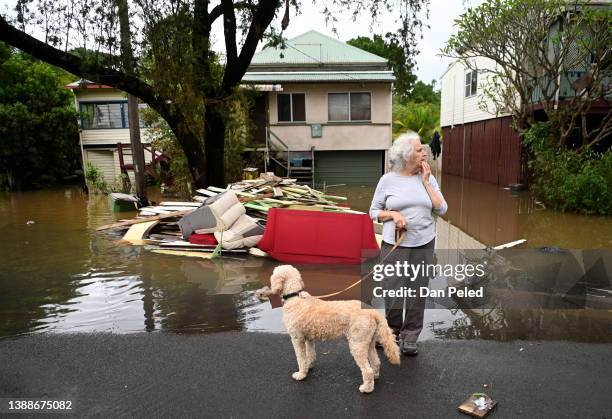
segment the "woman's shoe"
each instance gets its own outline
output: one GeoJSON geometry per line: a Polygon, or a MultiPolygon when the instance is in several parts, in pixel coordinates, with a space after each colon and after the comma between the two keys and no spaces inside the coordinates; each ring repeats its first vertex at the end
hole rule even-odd
{"type": "Polygon", "coordinates": [[[407,356],[416,356],[418,353],[418,346],[416,342],[412,342],[404,340],[403,339],[400,343],[400,349],[402,353],[403,354],[407,356]]]}

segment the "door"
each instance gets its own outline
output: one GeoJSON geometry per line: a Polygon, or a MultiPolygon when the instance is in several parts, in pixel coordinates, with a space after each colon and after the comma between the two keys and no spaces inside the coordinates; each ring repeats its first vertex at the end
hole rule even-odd
{"type": "Polygon", "coordinates": [[[375,185],[378,181],[383,173],[384,151],[380,150],[356,151],[351,150],[349,151],[321,151],[315,153],[315,178],[317,185],[321,185],[324,181],[326,185],[335,185],[339,184],[354,185],[375,185]]]}

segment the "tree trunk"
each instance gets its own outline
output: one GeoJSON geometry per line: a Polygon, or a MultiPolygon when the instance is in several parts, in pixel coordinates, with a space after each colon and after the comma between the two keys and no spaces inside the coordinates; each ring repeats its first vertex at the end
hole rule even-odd
{"type": "Polygon", "coordinates": [[[207,164],[206,167],[206,183],[212,186],[225,187],[225,161],[224,157],[225,135],[225,121],[220,113],[221,110],[216,107],[211,105],[206,107],[206,118],[205,135],[206,141],[205,152],[207,164]]]}
{"type": "Polygon", "coordinates": [[[195,187],[200,188],[207,186],[206,177],[206,158],[202,141],[188,129],[182,129],[171,125],[171,127],[185,155],[187,162],[195,187]]]}
{"type": "Polygon", "coordinates": [[[138,104],[137,99],[134,95],[128,94],[128,116],[130,141],[132,150],[132,155],[135,183],[135,189],[136,195],[140,201],[141,205],[146,206],[148,202],[146,194],[145,181],[145,167],[144,150],[141,142],[140,131],[140,126],[138,104]]]}

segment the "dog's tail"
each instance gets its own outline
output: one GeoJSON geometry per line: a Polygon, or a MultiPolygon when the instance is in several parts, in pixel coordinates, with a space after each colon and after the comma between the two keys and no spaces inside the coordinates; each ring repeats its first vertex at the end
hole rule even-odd
{"type": "Polygon", "coordinates": [[[372,310],[375,312],[377,324],[377,336],[378,340],[382,346],[385,354],[390,363],[396,365],[400,365],[400,350],[395,340],[395,337],[390,329],[384,316],[375,310],[372,310]]]}

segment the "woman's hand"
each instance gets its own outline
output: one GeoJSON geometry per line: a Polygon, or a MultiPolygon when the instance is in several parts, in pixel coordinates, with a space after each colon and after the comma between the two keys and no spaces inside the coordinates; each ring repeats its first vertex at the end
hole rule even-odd
{"type": "Polygon", "coordinates": [[[378,219],[379,222],[384,222],[392,220],[395,224],[397,229],[405,229],[406,225],[406,221],[403,215],[399,211],[391,210],[384,210],[379,212],[378,219]]]}
{"type": "Polygon", "coordinates": [[[430,177],[431,173],[431,169],[429,165],[425,160],[421,164],[421,176],[423,184],[428,184],[429,182],[430,177]]]}
{"type": "Polygon", "coordinates": [[[396,211],[390,211],[390,213],[395,224],[397,229],[405,229],[406,227],[406,222],[404,217],[400,212],[396,211]]]}

